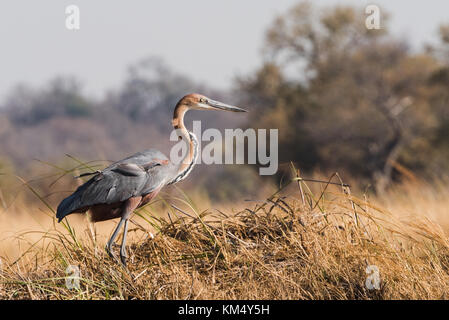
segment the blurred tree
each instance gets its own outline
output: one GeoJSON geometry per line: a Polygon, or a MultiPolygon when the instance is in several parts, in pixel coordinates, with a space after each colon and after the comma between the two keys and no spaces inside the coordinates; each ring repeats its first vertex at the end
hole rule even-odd
{"type": "Polygon", "coordinates": [[[449,169],[449,24],[444,24],[439,27],[439,44],[427,47],[427,53],[435,57],[440,63],[439,68],[433,72],[429,79],[429,85],[432,91],[429,101],[433,108],[433,112],[439,116],[436,117],[437,125],[437,130],[430,144],[426,153],[433,160],[427,164],[428,170],[432,172],[437,176],[441,176],[441,172],[447,172],[449,169]]]}
{"type": "Polygon", "coordinates": [[[264,184],[262,180],[258,174],[248,166],[238,165],[226,165],[224,166],[201,166],[201,168],[197,168],[199,176],[196,181],[188,183],[191,185],[196,186],[201,185],[210,199],[216,201],[224,203],[228,201],[240,201],[248,199],[253,199],[262,193],[264,184]]]}
{"type": "Polygon", "coordinates": [[[411,169],[422,169],[430,160],[425,154],[437,129],[438,114],[429,102],[433,94],[428,85],[428,79],[438,68],[438,62],[429,55],[410,53],[406,43],[389,36],[386,29],[387,15],[382,15],[383,28],[379,30],[369,30],[365,27],[363,10],[340,6],[317,11],[310,3],[300,3],[285,14],[277,18],[267,32],[265,51],[268,60],[253,76],[239,79],[239,87],[242,93],[242,99],[258,108],[258,116],[252,119],[251,126],[279,128],[281,161],[294,160],[304,169],[342,170],[362,179],[367,183],[374,182],[378,191],[383,190],[394,176],[394,168],[399,163],[411,169]]]}
{"type": "Polygon", "coordinates": [[[129,67],[128,72],[128,78],[121,89],[110,97],[108,103],[110,103],[114,109],[128,116],[132,121],[139,122],[150,123],[163,132],[167,132],[167,119],[171,116],[172,108],[182,96],[189,92],[195,91],[196,84],[186,77],[175,73],[158,58],[151,57],[143,60],[129,67]]]}
{"type": "Polygon", "coordinates": [[[81,88],[79,82],[75,79],[71,77],[57,77],[49,83],[48,87],[43,90],[34,90],[24,85],[20,85],[15,88],[6,101],[4,108],[9,117],[15,124],[29,126],[38,124],[51,118],[57,116],[80,117],[85,117],[90,115],[92,111],[92,105],[81,93],[81,88]]]}

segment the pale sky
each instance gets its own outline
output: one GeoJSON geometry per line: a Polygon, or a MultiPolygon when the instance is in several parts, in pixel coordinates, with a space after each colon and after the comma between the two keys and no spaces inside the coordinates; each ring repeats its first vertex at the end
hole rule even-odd
{"type": "MultiPolygon", "coordinates": [[[[261,50],[265,31],[275,16],[282,13],[298,1],[292,0],[193,0],[163,1],[123,0],[119,1],[97,0],[1,0],[0,8],[0,102],[15,83],[22,82],[35,86],[41,86],[56,75],[74,75],[82,81],[86,93],[100,99],[108,88],[116,88],[126,78],[126,66],[148,56],[160,56],[173,69],[188,76],[197,81],[221,89],[229,88],[234,77],[239,74],[245,74],[255,69],[262,60],[261,50]],[[80,18],[81,30],[70,31],[65,28],[65,7],[71,4],[78,5],[81,14],[80,18]]],[[[392,13],[391,30],[397,35],[408,38],[416,49],[424,42],[435,41],[438,23],[449,22],[449,2],[442,0],[412,1],[402,0],[376,0],[372,1],[356,0],[314,0],[315,5],[351,4],[356,5],[377,4],[392,13]]]]}

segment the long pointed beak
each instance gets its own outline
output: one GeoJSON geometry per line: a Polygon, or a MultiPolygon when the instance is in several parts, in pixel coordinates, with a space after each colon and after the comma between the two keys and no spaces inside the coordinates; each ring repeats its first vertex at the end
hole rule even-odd
{"type": "Polygon", "coordinates": [[[214,109],[227,111],[236,112],[248,112],[247,110],[234,106],[229,105],[224,103],[209,99],[207,103],[210,107],[214,109]]]}

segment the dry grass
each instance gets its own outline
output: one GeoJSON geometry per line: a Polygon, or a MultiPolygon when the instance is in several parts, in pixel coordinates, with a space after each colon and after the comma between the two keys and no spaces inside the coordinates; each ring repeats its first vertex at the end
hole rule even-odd
{"type": "MultiPolygon", "coordinates": [[[[151,216],[152,207],[140,211],[139,224],[132,227],[134,237],[128,249],[129,269],[122,268],[103,251],[104,239],[95,241],[79,230],[86,227],[84,222],[64,228],[45,226],[47,231],[18,259],[4,256],[0,280],[0,298],[5,299],[422,299],[447,299],[449,295],[449,242],[440,226],[419,212],[410,215],[414,201],[419,201],[423,209],[426,202],[436,208],[435,197],[426,187],[395,189],[391,195],[397,198],[398,208],[407,195],[414,200],[408,202],[407,215],[391,213],[379,205],[395,209],[394,201],[386,195],[372,202],[363,197],[359,198],[350,195],[347,188],[329,187],[312,194],[306,183],[301,182],[302,195],[297,185],[258,203],[253,203],[246,209],[236,213],[215,210],[197,211],[188,199],[171,201],[183,209],[170,208],[170,214],[163,217],[151,216]],[[81,271],[80,289],[67,289],[65,285],[65,271],[68,265],[77,265],[81,271]],[[380,289],[367,289],[367,266],[378,267],[380,278],[380,289]],[[146,229],[154,231],[153,238],[146,229]]],[[[442,201],[440,210],[447,213],[446,204],[442,201]]],[[[24,233],[18,238],[27,238],[24,233]]]]}

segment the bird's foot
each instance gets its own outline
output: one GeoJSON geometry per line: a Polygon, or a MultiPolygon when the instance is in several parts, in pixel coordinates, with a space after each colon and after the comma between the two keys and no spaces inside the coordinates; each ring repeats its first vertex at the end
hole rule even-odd
{"type": "Polygon", "coordinates": [[[110,245],[106,245],[105,248],[106,251],[111,258],[115,257],[114,256],[112,252],[111,247],[110,245]]]}
{"type": "Polygon", "coordinates": [[[120,259],[123,266],[126,267],[127,265],[127,256],[125,255],[120,254],[120,259]]]}
{"type": "Polygon", "coordinates": [[[127,264],[127,258],[128,258],[125,250],[120,250],[120,259],[118,259],[116,255],[113,252],[111,247],[112,247],[112,245],[110,246],[106,245],[105,249],[109,256],[110,257],[116,261],[120,261],[125,268],[127,264]]]}
{"type": "Polygon", "coordinates": [[[126,267],[127,262],[127,258],[128,258],[126,253],[126,249],[125,251],[123,247],[120,251],[120,259],[124,267],[126,267]]]}
{"type": "Polygon", "coordinates": [[[113,252],[111,246],[108,246],[107,244],[106,249],[105,247],[107,254],[108,252],[109,257],[116,261],[120,261],[119,260],[115,254],[113,252]]]}

